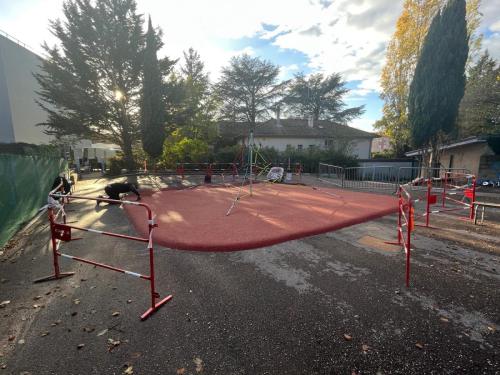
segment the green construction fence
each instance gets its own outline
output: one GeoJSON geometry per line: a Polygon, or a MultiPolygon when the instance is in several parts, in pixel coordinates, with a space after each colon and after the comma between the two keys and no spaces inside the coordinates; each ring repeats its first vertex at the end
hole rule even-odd
{"type": "Polygon", "coordinates": [[[47,201],[47,195],[55,178],[67,169],[67,164],[65,160],[56,157],[8,154],[0,154],[0,248],[2,248],[13,235],[18,231],[22,224],[30,220],[47,201]]]}

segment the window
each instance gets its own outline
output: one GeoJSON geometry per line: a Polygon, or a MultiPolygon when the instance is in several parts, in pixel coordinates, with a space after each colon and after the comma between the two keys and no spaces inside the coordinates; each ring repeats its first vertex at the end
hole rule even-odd
{"type": "Polygon", "coordinates": [[[297,145],[297,150],[301,151],[302,149],[303,151],[303,146],[304,145],[301,144],[297,145]]]}

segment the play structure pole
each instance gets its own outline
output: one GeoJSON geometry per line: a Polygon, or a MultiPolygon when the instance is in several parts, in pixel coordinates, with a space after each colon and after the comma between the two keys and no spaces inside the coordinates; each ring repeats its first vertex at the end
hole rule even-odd
{"type": "Polygon", "coordinates": [[[252,185],[253,185],[252,179],[253,165],[253,144],[254,140],[253,135],[253,130],[250,131],[249,142],[249,162],[250,166],[249,179],[249,192],[251,197],[253,193],[252,185]]]}

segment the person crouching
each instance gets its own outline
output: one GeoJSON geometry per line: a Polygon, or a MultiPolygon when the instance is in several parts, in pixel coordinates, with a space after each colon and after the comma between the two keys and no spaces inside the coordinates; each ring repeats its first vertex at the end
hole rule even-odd
{"type": "MultiPolygon", "coordinates": [[[[141,199],[140,193],[139,193],[134,184],[130,183],[114,183],[106,186],[104,190],[107,196],[99,196],[99,198],[115,200],[120,200],[120,194],[130,193],[134,193],[137,197],[136,201],[140,201],[141,199]]],[[[97,200],[97,207],[103,201],[97,200]]],[[[111,204],[115,204],[118,202],[108,202],[111,204]]]]}

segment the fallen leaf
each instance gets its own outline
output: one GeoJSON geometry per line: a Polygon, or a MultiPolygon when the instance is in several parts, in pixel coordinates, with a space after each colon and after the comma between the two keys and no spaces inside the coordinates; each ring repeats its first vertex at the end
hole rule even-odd
{"type": "Polygon", "coordinates": [[[0,308],[4,308],[5,307],[9,304],[10,304],[11,301],[9,300],[5,300],[1,302],[0,303],[0,308]]]}
{"type": "Polygon", "coordinates": [[[193,359],[193,361],[196,366],[195,371],[199,373],[202,372],[203,372],[203,362],[201,358],[199,358],[197,357],[193,359]]]}
{"type": "Polygon", "coordinates": [[[7,365],[3,364],[0,366],[1,369],[6,369],[7,367],[7,365]]]}
{"type": "Polygon", "coordinates": [[[21,345],[25,344],[25,340],[23,339],[22,339],[18,341],[18,344],[21,345]]]}
{"type": "Polygon", "coordinates": [[[42,332],[41,337],[44,337],[50,334],[50,332],[46,331],[44,332],[42,332]]]}
{"type": "Polygon", "coordinates": [[[78,344],[77,347],[78,350],[82,349],[85,345],[86,344],[80,343],[82,344],[78,344]]]}
{"type": "Polygon", "coordinates": [[[85,327],[84,326],[83,331],[89,333],[94,331],[96,329],[93,327],[85,327]]]}
{"type": "Polygon", "coordinates": [[[80,300],[78,299],[76,299],[72,302],[76,305],[80,304],[80,300]]]}
{"type": "Polygon", "coordinates": [[[134,359],[140,358],[142,354],[141,352],[135,352],[131,354],[131,358],[134,359]]]}
{"type": "Polygon", "coordinates": [[[177,375],[184,375],[186,371],[186,369],[184,368],[178,368],[176,372],[177,375]]]}
{"type": "Polygon", "coordinates": [[[109,353],[111,351],[117,346],[121,344],[121,341],[112,339],[113,338],[109,338],[108,341],[109,345],[108,349],[109,353]]]}
{"type": "Polygon", "coordinates": [[[414,345],[418,348],[421,349],[425,348],[424,347],[423,344],[422,344],[418,342],[414,345]]]}
{"type": "Polygon", "coordinates": [[[105,334],[108,330],[109,329],[105,329],[101,331],[97,334],[97,336],[101,336],[105,334]]]}
{"type": "Polygon", "coordinates": [[[34,300],[38,300],[42,298],[43,297],[39,295],[37,296],[36,296],[32,299],[34,300]]]}
{"type": "Polygon", "coordinates": [[[120,312],[116,311],[111,314],[113,315],[111,316],[116,317],[120,315],[120,312]]]}
{"type": "Polygon", "coordinates": [[[14,340],[16,336],[15,335],[11,335],[8,337],[8,341],[13,341],[14,340]]]}
{"type": "Polygon", "coordinates": [[[364,344],[362,346],[362,351],[364,352],[368,352],[368,351],[370,348],[368,345],[364,344]]]}
{"type": "Polygon", "coordinates": [[[132,366],[128,366],[124,371],[123,374],[129,375],[133,374],[133,368],[132,366]]]}
{"type": "Polygon", "coordinates": [[[343,336],[346,341],[350,341],[352,340],[352,336],[348,334],[344,334],[343,336]]]}
{"type": "Polygon", "coordinates": [[[132,300],[130,299],[128,300],[127,301],[128,304],[132,303],[132,300]]]}
{"type": "Polygon", "coordinates": [[[53,292],[49,291],[48,291],[45,293],[45,295],[49,295],[53,292]]]}
{"type": "Polygon", "coordinates": [[[487,326],[487,329],[492,332],[495,332],[496,331],[495,327],[489,326],[487,326]]]}
{"type": "Polygon", "coordinates": [[[440,317],[440,320],[443,322],[449,322],[449,319],[445,317],[440,317]]]}

